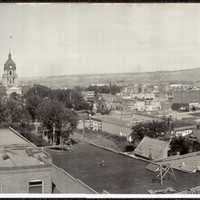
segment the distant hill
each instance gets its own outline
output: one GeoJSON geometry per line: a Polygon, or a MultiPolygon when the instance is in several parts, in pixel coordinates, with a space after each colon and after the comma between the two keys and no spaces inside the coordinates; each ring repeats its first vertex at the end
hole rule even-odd
{"type": "Polygon", "coordinates": [[[110,81],[113,83],[117,83],[123,85],[129,84],[132,83],[164,83],[176,83],[180,82],[189,83],[193,82],[194,83],[200,83],[200,68],[193,68],[195,69],[190,69],[171,71],[161,71],[151,72],[131,73],[127,73],[105,74],[92,74],[86,75],[88,74],[78,75],[67,75],[57,76],[43,77],[25,78],[21,78],[20,81],[24,83],[35,84],[40,84],[56,88],[65,87],[70,88],[76,86],[87,86],[92,83],[109,83],[110,81]]]}

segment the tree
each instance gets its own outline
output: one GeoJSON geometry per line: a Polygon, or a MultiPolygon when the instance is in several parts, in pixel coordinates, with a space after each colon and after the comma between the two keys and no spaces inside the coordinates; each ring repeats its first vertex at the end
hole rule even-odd
{"type": "Polygon", "coordinates": [[[104,100],[100,100],[99,102],[98,100],[98,112],[104,115],[105,114],[109,114],[111,110],[111,106],[109,107],[104,100]]]}
{"type": "Polygon", "coordinates": [[[50,98],[60,101],[68,108],[74,108],[76,110],[81,110],[85,109],[87,110],[89,109],[89,105],[83,98],[80,91],[79,90],[69,89],[56,89],[51,91],[51,95],[50,98]]]}
{"type": "Polygon", "coordinates": [[[181,137],[174,137],[171,142],[170,144],[170,148],[169,155],[177,155],[175,154],[180,153],[180,155],[189,153],[199,151],[200,149],[200,144],[197,140],[193,140],[189,138],[191,137],[183,137],[179,136],[181,137]]]}
{"type": "Polygon", "coordinates": [[[110,89],[110,93],[114,95],[118,93],[120,93],[121,89],[119,86],[115,85],[111,85],[110,89]]]}
{"type": "Polygon", "coordinates": [[[37,119],[36,118],[37,113],[37,109],[39,105],[42,101],[42,98],[38,95],[31,94],[28,96],[27,97],[25,101],[26,103],[26,108],[33,120],[37,119]]]}
{"type": "Polygon", "coordinates": [[[51,89],[45,86],[41,85],[34,85],[33,87],[28,90],[25,94],[25,98],[26,97],[33,95],[36,95],[40,97],[40,98],[44,98],[49,96],[51,92],[51,89]]]}
{"type": "Polygon", "coordinates": [[[86,89],[89,91],[95,91],[97,93],[110,93],[114,95],[117,93],[118,93],[122,90],[121,89],[119,86],[115,85],[108,85],[110,86],[106,85],[100,86],[95,85],[91,85],[86,89]]]}
{"type": "Polygon", "coordinates": [[[8,126],[9,126],[8,116],[9,112],[8,114],[7,104],[6,106],[7,103],[6,100],[7,102],[6,98],[0,98],[0,125],[1,127],[8,126]]]}
{"type": "Polygon", "coordinates": [[[3,97],[7,96],[6,91],[6,87],[2,85],[0,87],[0,96],[3,97]]]}
{"type": "Polygon", "coordinates": [[[44,98],[49,97],[51,93],[51,89],[47,87],[40,85],[35,85],[27,91],[25,95],[24,94],[26,104],[26,108],[34,121],[36,119],[36,115],[37,109],[39,105],[42,101],[44,98]]]}
{"type": "Polygon", "coordinates": [[[6,111],[7,119],[10,124],[17,123],[21,123],[25,121],[29,121],[30,117],[30,116],[26,109],[24,105],[23,98],[19,95],[15,93],[12,93],[5,103],[6,109],[6,111]]]}
{"type": "Polygon", "coordinates": [[[54,99],[46,98],[41,103],[38,107],[37,112],[37,116],[39,120],[43,123],[43,126],[49,130],[49,136],[52,140],[53,136],[53,129],[55,125],[56,143],[56,144],[60,144],[60,138],[64,138],[68,137],[65,135],[70,135],[75,127],[76,127],[77,121],[77,117],[74,111],[67,109],[63,103],[54,99]]]}
{"type": "Polygon", "coordinates": [[[43,100],[43,99],[47,98],[62,102],[66,108],[72,108],[76,110],[83,110],[83,109],[87,110],[89,109],[89,105],[83,98],[80,90],[70,89],[51,89],[44,86],[39,85],[35,85],[30,89],[28,91],[24,96],[26,101],[26,108],[29,112],[33,120],[37,119],[36,118],[36,112],[39,105],[43,100]]]}
{"type": "Polygon", "coordinates": [[[131,143],[135,146],[142,140],[144,136],[149,136],[147,137],[155,138],[160,137],[166,134],[170,129],[170,127],[168,121],[154,121],[150,122],[140,123],[132,127],[132,133],[130,135],[131,139],[131,143]]]}
{"type": "Polygon", "coordinates": [[[190,148],[192,144],[193,143],[189,140],[183,137],[174,137],[171,142],[170,145],[170,149],[169,154],[172,155],[177,155],[175,154],[180,153],[180,155],[185,154],[190,152],[190,148]]]}
{"type": "Polygon", "coordinates": [[[64,117],[62,122],[60,132],[61,140],[61,144],[64,144],[65,140],[68,140],[70,136],[71,135],[73,134],[73,130],[76,128],[77,124],[77,114],[71,110],[67,109],[65,109],[64,112],[63,117],[64,117]]]}

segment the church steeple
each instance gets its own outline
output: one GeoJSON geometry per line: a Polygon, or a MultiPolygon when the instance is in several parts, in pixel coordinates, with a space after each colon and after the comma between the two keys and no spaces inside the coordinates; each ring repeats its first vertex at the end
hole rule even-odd
{"type": "Polygon", "coordinates": [[[16,65],[12,58],[11,52],[9,52],[7,61],[5,62],[4,67],[4,71],[6,71],[11,70],[11,69],[15,71],[16,69],[16,65]]]}
{"type": "Polygon", "coordinates": [[[16,71],[16,65],[12,58],[11,52],[9,50],[8,58],[4,65],[4,73],[2,79],[3,77],[3,84],[6,86],[12,87],[13,86],[16,84],[16,80],[17,76],[16,71]]]}
{"type": "Polygon", "coordinates": [[[12,56],[10,51],[9,50],[8,59],[12,59],[12,56]]]}

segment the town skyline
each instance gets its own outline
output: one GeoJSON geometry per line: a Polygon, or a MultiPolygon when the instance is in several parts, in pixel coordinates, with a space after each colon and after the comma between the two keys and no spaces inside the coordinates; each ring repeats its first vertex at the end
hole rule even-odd
{"type": "Polygon", "coordinates": [[[2,30],[0,34],[2,41],[0,49],[0,61],[1,65],[0,70],[1,75],[3,71],[3,67],[10,49],[14,61],[16,62],[18,74],[22,77],[42,76],[91,74],[128,73],[159,71],[168,71],[197,68],[200,66],[200,57],[199,59],[200,45],[199,28],[198,23],[200,16],[200,6],[192,4],[103,4],[52,4],[2,4],[0,7],[0,21],[2,25],[2,30]]]}

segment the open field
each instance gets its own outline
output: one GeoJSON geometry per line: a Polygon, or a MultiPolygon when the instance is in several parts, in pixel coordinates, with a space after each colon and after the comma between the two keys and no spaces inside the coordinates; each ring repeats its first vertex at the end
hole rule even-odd
{"type": "Polygon", "coordinates": [[[121,151],[121,152],[125,151],[126,147],[128,144],[126,138],[114,135],[108,133],[100,132],[102,133],[97,132],[93,132],[90,130],[85,130],[84,138],[82,131],[78,130],[77,131],[73,133],[72,137],[74,140],[91,142],[96,144],[102,146],[113,149],[117,151],[121,151]]]}
{"type": "Polygon", "coordinates": [[[50,152],[53,158],[53,162],[58,166],[64,169],[73,176],[79,179],[84,182],[98,192],[101,193],[105,190],[110,193],[130,193],[137,194],[148,193],[148,190],[153,189],[158,189],[170,187],[174,188],[177,191],[182,191],[195,186],[199,185],[200,174],[196,173],[195,174],[187,173],[175,170],[176,182],[173,178],[165,179],[162,187],[158,181],[154,181],[156,175],[144,168],[147,166],[148,162],[138,159],[133,158],[120,154],[97,147],[86,143],[80,143],[73,146],[72,151],[63,152],[63,153],[50,152]],[[105,166],[101,166],[100,163],[104,161],[105,166]]]}

